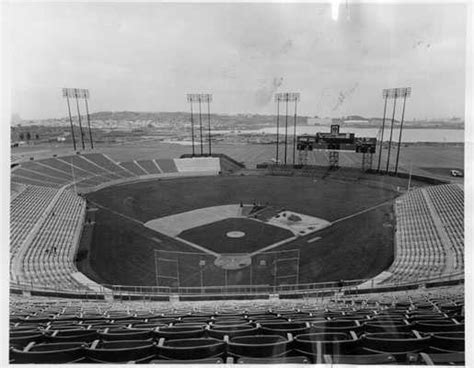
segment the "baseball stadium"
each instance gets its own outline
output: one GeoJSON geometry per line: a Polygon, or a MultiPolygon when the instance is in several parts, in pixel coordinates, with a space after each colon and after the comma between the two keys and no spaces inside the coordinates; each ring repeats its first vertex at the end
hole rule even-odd
{"type": "MultiPolygon", "coordinates": [[[[305,147],[302,142],[308,137],[295,137],[295,145],[277,146],[280,154],[293,151],[299,161],[293,165],[264,160],[275,153],[275,144],[259,154],[251,151],[256,147],[215,144],[212,153],[190,153],[190,147],[143,142],[142,147],[113,146],[75,151],[17,150],[11,170],[10,319],[10,360],[14,363],[128,362],[241,363],[294,363],[437,364],[438,360],[464,364],[464,197],[462,180],[450,176],[447,166],[434,169],[419,152],[402,154],[398,173],[376,169],[377,153],[384,164],[386,147],[378,144],[372,153],[324,146],[305,147]],[[418,156],[417,169],[408,171],[404,160],[411,162],[418,156]],[[370,168],[364,155],[370,155],[370,168]]],[[[463,166],[453,154],[450,165],[463,166]]]]}
{"type": "Polygon", "coordinates": [[[80,364],[285,365],[468,366],[465,319],[465,270],[465,201],[470,189],[463,176],[470,167],[469,115],[472,41],[472,6],[463,2],[356,1],[202,2],[147,1],[141,2],[85,0],[77,2],[7,1],[1,28],[6,51],[2,63],[5,138],[11,147],[5,154],[7,185],[5,209],[9,208],[5,261],[9,327],[5,329],[5,364],[80,364]]]}

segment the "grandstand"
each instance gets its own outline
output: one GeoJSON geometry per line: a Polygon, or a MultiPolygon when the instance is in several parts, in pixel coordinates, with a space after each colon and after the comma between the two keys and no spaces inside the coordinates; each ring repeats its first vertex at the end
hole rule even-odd
{"type": "Polygon", "coordinates": [[[447,184],[412,190],[399,198],[396,202],[397,230],[396,235],[396,256],[395,261],[388,271],[393,274],[384,281],[393,282],[414,279],[425,279],[453,274],[457,272],[462,273],[464,269],[464,247],[463,230],[464,224],[463,201],[463,192],[460,186],[453,184],[447,184]]]}
{"type": "MultiPolygon", "coordinates": [[[[322,283],[188,288],[132,287],[117,285],[101,285],[79,272],[76,262],[81,237],[91,238],[93,231],[86,194],[110,186],[151,180],[239,173],[240,164],[222,155],[204,158],[162,158],[135,160],[119,163],[100,152],[24,161],[12,168],[10,214],[10,276],[11,280],[10,359],[11,363],[147,363],[185,362],[190,363],[300,363],[402,364],[464,364],[464,222],[463,187],[455,184],[422,185],[399,195],[394,201],[395,224],[394,261],[382,274],[368,279],[337,281],[322,283]]],[[[373,190],[385,188],[376,177],[350,178],[342,171],[329,174],[325,170],[313,168],[309,176],[323,181],[327,176],[336,183],[368,182],[373,190]]],[[[240,209],[255,221],[265,222],[284,211],[283,205],[257,205],[240,209]]],[[[306,176],[283,167],[259,172],[253,175],[306,176]]],[[[262,253],[256,266],[276,263],[262,253]]]]}
{"type": "Polygon", "coordinates": [[[301,301],[250,301],[183,303],[177,305],[155,302],[143,303],[133,302],[123,303],[58,300],[12,297],[10,303],[10,362],[15,363],[174,363],[276,363],[287,363],[411,364],[457,364],[464,365],[464,314],[462,290],[439,288],[433,293],[418,291],[335,298],[326,298],[301,301]]]}

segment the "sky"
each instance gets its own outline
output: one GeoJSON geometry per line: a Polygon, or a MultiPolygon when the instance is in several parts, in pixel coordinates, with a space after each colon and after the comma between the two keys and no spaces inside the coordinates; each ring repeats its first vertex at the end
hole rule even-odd
{"type": "Polygon", "coordinates": [[[212,112],[273,114],[277,111],[273,97],[276,92],[301,92],[298,114],[336,117],[356,114],[368,117],[382,116],[383,110],[382,88],[412,86],[412,95],[407,102],[406,119],[417,119],[464,116],[466,47],[466,9],[464,4],[340,4],[338,20],[333,20],[330,4],[265,3],[101,3],[84,2],[80,3],[10,3],[7,8],[8,28],[11,99],[11,111],[25,119],[57,118],[67,116],[67,108],[61,92],[62,87],[89,88],[90,94],[90,111],[189,111],[185,93],[213,93],[212,112]]]}

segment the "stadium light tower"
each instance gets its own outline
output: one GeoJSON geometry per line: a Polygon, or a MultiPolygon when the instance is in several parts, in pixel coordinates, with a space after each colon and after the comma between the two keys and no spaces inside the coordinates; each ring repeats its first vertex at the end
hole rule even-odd
{"type": "Polygon", "coordinates": [[[74,146],[74,150],[76,150],[76,146],[73,127],[72,118],[70,110],[69,98],[75,98],[77,107],[79,127],[80,127],[81,141],[83,150],[85,150],[84,135],[83,131],[82,126],[81,116],[79,106],[79,99],[84,99],[86,108],[89,133],[91,147],[93,150],[93,142],[90,123],[90,118],[88,105],[89,91],[88,89],[68,88],[63,88],[63,97],[67,97],[67,102],[73,140],[74,146]]]}
{"type": "MultiPolygon", "coordinates": [[[[296,107],[298,102],[300,98],[300,93],[291,93],[287,92],[285,93],[277,93],[275,96],[275,100],[277,103],[278,108],[277,117],[277,155],[278,155],[279,133],[279,104],[281,101],[285,102],[285,138],[284,143],[285,141],[284,152],[284,164],[287,165],[287,156],[288,134],[288,102],[295,102],[295,113],[294,117],[295,117],[294,123],[295,125],[294,129],[296,132],[296,107]]],[[[295,159],[295,151],[293,154],[293,164],[295,159]]],[[[294,146],[295,144],[295,137],[294,139],[294,146]]],[[[276,161],[278,162],[278,156],[276,161]]]]}
{"type": "Polygon", "coordinates": [[[76,145],[74,130],[71,112],[69,98],[70,97],[72,96],[72,92],[71,94],[72,89],[68,88],[63,88],[62,90],[63,94],[63,98],[65,97],[67,101],[68,112],[69,116],[70,123],[71,133],[73,144],[74,151],[76,151],[77,150],[76,145]]]}
{"type": "Polygon", "coordinates": [[[194,133],[194,129],[193,110],[193,101],[194,103],[193,95],[191,94],[187,94],[187,100],[190,104],[191,112],[190,116],[191,124],[192,145],[192,155],[194,158],[195,154],[194,133]]]}
{"type": "Polygon", "coordinates": [[[201,156],[204,154],[203,149],[203,131],[202,120],[201,103],[206,103],[207,101],[208,107],[208,126],[209,148],[209,156],[212,152],[211,143],[211,135],[210,112],[210,102],[212,102],[212,94],[198,94],[194,93],[192,94],[187,94],[187,101],[190,102],[191,108],[191,118],[192,134],[193,156],[195,155],[194,146],[194,128],[193,107],[193,103],[198,101],[199,107],[199,111],[200,133],[200,152],[201,156]]]}
{"type": "Polygon", "coordinates": [[[386,111],[387,103],[389,94],[388,89],[383,89],[383,97],[385,101],[384,104],[384,109],[382,125],[381,134],[380,144],[379,153],[378,164],[377,171],[380,171],[381,160],[381,156],[383,148],[383,138],[385,125],[386,111]]]}
{"type": "Polygon", "coordinates": [[[401,98],[402,97],[403,97],[403,101],[402,116],[400,125],[399,138],[397,150],[396,162],[395,169],[395,174],[397,174],[398,170],[399,157],[401,142],[402,136],[402,132],[404,120],[405,108],[406,102],[406,98],[411,96],[411,87],[408,87],[404,88],[400,88],[399,94],[401,98]]]}
{"type": "Polygon", "coordinates": [[[88,126],[89,132],[89,136],[91,147],[91,149],[94,149],[93,140],[91,129],[90,118],[88,103],[89,95],[89,90],[87,89],[85,89],[81,91],[85,102],[87,119],[88,126]]]}
{"type": "Polygon", "coordinates": [[[389,170],[390,155],[391,151],[392,141],[393,130],[394,120],[396,108],[397,95],[398,89],[394,88],[389,90],[389,97],[393,98],[394,101],[393,106],[393,110],[391,122],[391,126],[390,133],[388,151],[386,165],[386,174],[388,174],[389,170]]]}

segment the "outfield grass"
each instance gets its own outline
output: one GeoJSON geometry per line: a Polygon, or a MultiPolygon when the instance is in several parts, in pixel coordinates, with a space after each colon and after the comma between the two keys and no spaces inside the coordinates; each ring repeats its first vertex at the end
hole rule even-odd
{"type": "MultiPolygon", "coordinates": [[[[393,260],[393,217],[391,201],[398,195],[393,189],[400,183],[402,179],[368,175],[355,182],[351,177],[346,182],[340,178],[314,181],[303,177],[253,176],[237,176],[182,178],[171,180],[152,181],[111,187],[86,195],[92,200],[104,206],[143,222],[156,218],[203,207],[226,204],[264,202],[290,210],[333,221],[387,201],[385,205],[279,247],[275,251],[300,249],[299,282],[317,282],[370,277],[387,268],[393,260]],[[322,238],[312,243],[307,241],[317,236],[322,238]]],[[[155,250],[197,252],[196,249],[101,208],[97,215],[90,255],[91,267],[90,277],[102,283],[130,285],[156,285],[155,261],[155,250]]],[[[248,284],[251,276],[253,283],[272,284],[274,280],[273,258],[269,258],[266,267],[254,262],[250,268],[237,271],[229,271],[225,279],[222,270],[213,265],[212,260],[203,255],[207,265],[204,270],[199,267],[199,256],[190,256],[190,261],[180,264],[180,286],[199,286],[202,272],[205,285],[248,284]]],[[[195,232],[196,242],[206,241],[209,231],[195,232]]],[[[215,233],[222,235],[224,231],[219,225],[215,233]]],[[[234,253],[235,244],[228,248],[234,253]]]]}

